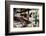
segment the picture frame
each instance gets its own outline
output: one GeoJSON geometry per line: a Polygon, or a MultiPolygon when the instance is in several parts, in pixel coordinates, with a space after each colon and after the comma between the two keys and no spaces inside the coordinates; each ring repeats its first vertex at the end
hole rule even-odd
{"type": "Polygon", "coordinates": [[[5,34],[8,35],[12,35],[25,34],[34,34],[41,33],[45,33],[45,3],[37,2],[26,2],[14,1],[5,1],[5,34]],[[36,21],[32,21],[34,20],[33,16],[35,15],[38,14],[38,16],[39,16],[37,21],[35,22],[36,21]],[[29,25],[30,26],[27,25],[28,23],[29,25]],[[38,23],[36,22],[39,21],[38,23]],[[33,14],[34,12],[35,14],[33,14]],[[39,23],[39,27],[38,25],[39,23]],[[26,13],[27,12],[29,13],[26,13]],[[33,13],[32,14],[32,12],[33,12],[33,13]],[[38,13],[36,13],[36,12],[37,12],[38,13]],[[31,22],[32,22],[32,23],[31,24],[31,22]],[[21,23],[21,24],[20,25],[20,23],[21,23]],[[34,23],[35,23],[35,24],[34,25],[34,23]],[[22,24],[23,24],[23,25],[22,26],[22,24]],[[25,24],[26,24],[26,25],[25,26],[25,24]]]}

